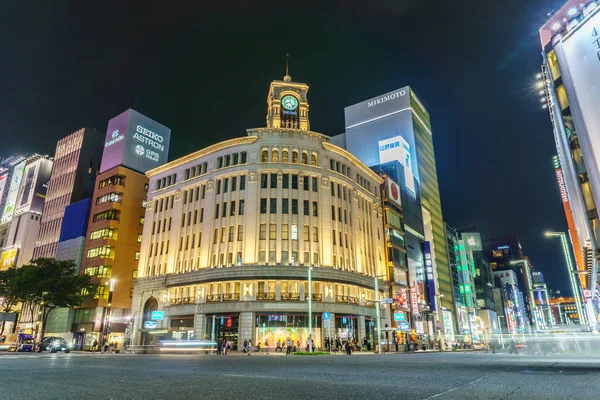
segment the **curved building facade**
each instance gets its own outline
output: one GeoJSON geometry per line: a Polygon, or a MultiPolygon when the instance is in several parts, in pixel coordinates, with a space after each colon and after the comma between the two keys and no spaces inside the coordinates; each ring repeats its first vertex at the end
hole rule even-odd
{"type": "MultiPolygon", "coordinates": [[[[289,337],[304,348],[308,335],[309,268],[312,268],[312,322],[315,344],[321,347],[325,336],[374,340],[375,314],[375,276],[380,278],[380,295],[389,291],[380,189],[383,180],[347,151],[330,143],[330,138],[309,130],[307,92],[309,86],[292,82],[287,75],[283,81],[273,81],[268,98],[267,128],[249,129],[246,136],[218,143],[148,172],[150,183],[139,266],[133,296],[134,344],[147,344],[161,339],[224,338],[240,343],[247,339],[264,347],[272,347],[289,337]],[[327,311],[332,317],[324,322],[322,314],[327,311]]],[[[382,326],[391,319],[381,308],[382,326]]]]}

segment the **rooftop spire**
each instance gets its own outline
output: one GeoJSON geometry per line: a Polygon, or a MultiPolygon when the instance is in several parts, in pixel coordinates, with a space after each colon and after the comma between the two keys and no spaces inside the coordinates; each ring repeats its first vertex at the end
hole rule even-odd
{"type": "Polygon", "coordinates": [[[290,53],[286,54],[286,74],[284,77],[284,82],[291,82],[291,76],[289,76],[289,54],[290,53]]]}

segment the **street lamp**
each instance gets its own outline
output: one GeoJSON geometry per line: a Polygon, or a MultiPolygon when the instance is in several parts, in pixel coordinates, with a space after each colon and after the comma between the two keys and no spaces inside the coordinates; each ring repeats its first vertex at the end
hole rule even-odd
{"type": "Polygon", "coordinates": [[[378,343],[378,353],[382,355],[381,338],[381,331],[380,310],[379,287],[379,277],[386,277],[386,275],[379,275],[374,277],[375,300],[376,310],[376,318],[377,322],[376,324],[378,343]]]}
{"type": "Polygon", "coordinates": [[[585,315],[583,312],[583,308],[580,295],[579,285],[576,283],[574,274],[581,273],[585,273],[585,271],[581,271],[575,270],[570,255],[568,248],[567,236],[565,232],[546,232],[545,235],[547,237],[560,237],[567,268],[569,273],[569,277],[572,289],[573,295],[575,299],[577,310],[580,316],[580,322],[586,323],[585,315]]]}
{"type": "Polygon", "coordinates": [[[308,270],[308,306],[309,328],[309,351],[311,354],[313,350],[312,329],[312,271],[313,267],[311,266],[308,270]]]}
{"type": "Polygon", "coordinates": [[[530,305],[531,311],[534,317],[535,326],[537,331],[539,332],[538,320],[536,311],[537,307],[535,304],[535,300],[533,294],[532,285],[530,275],[529,262],[525,259],[520,260],[514,260],[510,261],[510,264],[523,264],[525,268],[525,273],[527,289],[529,293],[530,305]]]}

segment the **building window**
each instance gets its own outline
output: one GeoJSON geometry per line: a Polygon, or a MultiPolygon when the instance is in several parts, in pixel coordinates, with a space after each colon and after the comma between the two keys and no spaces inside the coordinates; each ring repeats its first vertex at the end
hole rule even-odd
{"type": "Polygon", "coordinates": [[[316,201],[313,201],[312,206],[312,215],[315,217],[319,216],[318,215],[318,206],[316,201]]]}
{"type": "Polygon", "coordinates": [[[287,224],[282,224],[282,240],[288,240],[289,238],[289,225],[287,224]]]}
{"type": "Polygon", "coordinates": [[[303,152],[302,155],[302,164],[308,164],[308,154],[305,152],[303,152]]]}
{"type": "Polygon", "coordinates": [[[233,192],[237,190],[237,176],[235,176],[231,178],[231,191],[233,192]]]}
{"type": "MultiPolygon", "coordinates": [[[[215,219],[219,218],[219,210],[220,204],[216,204],[215,209],[215,217],[214,217],[215,219]]],[[[185,217],[185,214],[184,215],[185,217]]],[[[183,224],[182,225],[183,227],[183,224]]]]}
{"type": "Polygon", "coordinates": [[[229,182],[229,178],[225,178],[223,181],[223,193],[227,193],[228,191],[229,182]]]}
{"type": "Polygon", "coordinates": [[[277,188],[277,173],[271,173],[270,178],[270,188],[272,189],[277,188]]]}
{"type": "Polygon", "coordinates": [[[223,218],[227,216],[227,204],[225,201],[222,205],[222,216],[223,218]]]}
{"type": "Polygon", "coordinates": [[[279,162],[279,153],[277,149],[273,149],[272,152],[272,162],[279,162]]]}
{"type": "Polygon", "coordinates": [[[218,242],[218,228],[216,228],[214,229],[213,244],[217,244],[218,242]]]}
{"type": "Polygon", "coordinates": [[[309,206],[309,202],[308,200],[304,200],[303,207],[305,216],[309,216],[310,215],[309,206]]]}
{"type": "Polygon", "coordinates": [[[245,200],[241,199],[240,201],[239,199],[239,206],[238,215],[244,215],[244,212],[245,200]]]}
{"type": "Polygon", "coordinates": [[[317,226],[313,226],[313,242],[318,242],[318,228],[317,226]]]}
{"type": "Polygon", "coordinates": [[[134,256],[134,258],[136,261],[140,259],[140,253],[139,251],[135,251],[134,256]]]}
{"type": "Polygon", "coordinates": [[[288,151],[289,150],[285,149],[283,150],[282,151],[282,161],[283,163],[287,163],[289,162],[288,157],[288,151]]]}
{"type": "Polygon", "coordinates": [[[266,189],[268,186],[267,187],[268,181],[268,174],[264,173],[261,173],[261,187],[262,189],[266,189]]]}
{"type": "Polygon", "coordinates": [[[289,187],[289,174],[283,174],[282,177],[282,188],[284,189],[288,189],[289,187]]]}
{"type": "Polygon", "coordinates": [[[265,240],[266,238],[266,224],[260,224],[259,231],[259,240],[265,240]]]}
{"type": "Polygon", "coordinates": [[[234,226],[230,226],[229,229],[229,242],[233,242],[234,240],[234,235],[235,229],[234,231],[234,226]]]}
{"type": "Polygon", "coordinates": [[[307,191],[309,190],[310,178],[311,177],[305,176],[303,180],[303,188],[306,192],[307,191]]]}
{"type": "Polygon", "coordinates": [[[221,190],[221,181],[219,178],[217,181],[216,193],[217,195],[220,194],[221,190]]]}
{"type": "Polygon", "coordinates": [[[313,166],[317,166],[317,157],[316,153],[312,153],[311,156],[311,165],[313,166]]]}
{"type": "Polygon", "coordinates": [[[220,242],[223,243],[225,243],[226,237],[226,227],[221,227],[221,238],[220,242]]]}
{"type": "Polygon", "coordinates": [[[261,198],[260,207],[260,213],[262,214],[266,214],[267,210],[267,199],[265,198],[261,198]]]}
{"type": "Polygon", "coordinates": [[[292,179],[291,177],[292,183],[292,189],[298,189],[298,175],[294,174],[292,174],[292,179]]]}
{"type": "Polygon", "coordinates": [[[137,236],[137,242],[140,243],[142,242],[142,235],[140,232],[137,236]]]}
{"type": "Polygon", "coordinates": [[[246,184],[246,176],[244,175],[243,174],[240,178],[240,191],[243,190],[245,190],[246,184]]]}
{"type": "Polygon", "coordinates": [[[275,224],[270,224],[269,231],[269,239],[271,240],[275,240],[276,238],[276,231],[277,225],[275,224]]]}
{"type": "Polygon", "coordinates": [[[312,190],[313,192],[317,192],[318,190],[318,178],[314,177],[312,177],[312,190]]]}
{"type": "Polygon", "coordinates": [[[292,150],[292,163],[298,163],[298,151],[294,150],[293,152],[292,150]]]}
{"type": "Polygon", "coordinates": [[[298,213],[298,200],[296,199],[292,199],[292,213],[293,215],[297,215],[298,213]]]}
{"type": "Polygon", "coordinates": [[[277,199],[270,199],[270,213],[272,214],[276,214],[277,212],[277,199]]]}
{"type": "Polygon", "coordinates": [[[96,222],[104,220],[114,220],[119,221],[120,217],[120,211],[118,210],[114,210],[110,209],[112,210],[108,210],[95,214],[93,217],[93,222],[96,222]]]}
{"type": "Polygon", "coordinates": [[[97,230],[90,233],[90,240],[93,240],[101,238],[104,239],[116,239],[117,238],[116,233],[113,228],[102,228],[104,229],[97,230]]]}
{"type": "Polygon", "coordinates": [[[289,212],[289,200],[287,199],[282,199],[282,214],[288,214],[289,212]]]}
{"type": "Polygon", "coordinates": [[[265,163],[268,162],[268,158],[269,154],[268,150],[264,149],[263,148],[261,158],[261,162],[265,163]]]}
{"type": "Polygon", "coordinates": [[[303,227],[303,231],[304,241],[307,242],[311,239],[308,238],[310,237],[309,226],[310,225],[304,225],[303,227]]]}
{"type": "Polygon", "coordinates": [[[241,154],[241,162],[240,162],[241,164],[245,164],[247,160],[247,154],[248,153],[244,152],[239,153],[241,154]]]}
{"type": "Polygon", "coordinates": [[[232,201],[230,205],[230,216],[235,216],[236,210],[236,206],[235,201],[232,201]]]}
{"type": "MultiPolygon", "coordinates": [[[[331,231],[333,232],[332,237],[333,245],[337,245],[336,240],[336,232],[335,230],[331,231]]],[[[335,262],[334,263],[335,265],[335,262]]]]}
{"type": "Polygon", "coordinates": [[[243,240],[244,228],[243,230],[244,226],[243,225],[239,225],[238,228],[237,237],[237,241],[241,241],[243,240]]]}

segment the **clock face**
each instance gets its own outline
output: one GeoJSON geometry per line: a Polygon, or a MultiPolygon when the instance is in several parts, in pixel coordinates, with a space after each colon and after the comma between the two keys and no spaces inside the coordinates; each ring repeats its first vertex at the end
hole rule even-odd
{"type": "Polygon", "coordinates": [[[298,106],[298,101],[295,97],[290,95],[285,95],[281,100],[282,107],[286,110],[291,111],[295,110],[298,106]]]}

